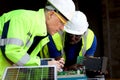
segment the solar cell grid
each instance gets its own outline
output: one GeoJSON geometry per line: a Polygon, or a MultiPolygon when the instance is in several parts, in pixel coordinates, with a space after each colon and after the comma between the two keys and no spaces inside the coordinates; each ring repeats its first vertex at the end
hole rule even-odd
{"type": "Polygon", "coordinates": [[[38,66],[40,67],[36,66],[38,67],[34,66],[31,66],[27,67],[8,67],[5,72],[2,80],[56,80],[57,72],[56,71],[56,67],[54,66],[38,66]]]}

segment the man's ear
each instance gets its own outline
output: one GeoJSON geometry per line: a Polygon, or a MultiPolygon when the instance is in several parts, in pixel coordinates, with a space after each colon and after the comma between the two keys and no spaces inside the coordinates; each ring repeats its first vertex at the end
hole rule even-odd
{"type": "Polygon", "coordinates": [[[48,19],[49,19],[54,15],[54,11],[48,11],[47,15],[48,13],[48,19]]]}

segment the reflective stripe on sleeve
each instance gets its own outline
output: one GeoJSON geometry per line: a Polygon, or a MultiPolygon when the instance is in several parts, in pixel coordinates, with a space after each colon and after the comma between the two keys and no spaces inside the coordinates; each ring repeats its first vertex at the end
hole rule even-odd
{"type": "Polygon", "coordinates": [[[84,56],[86,52],[86,37],[85,40],[84,47],[82,49],[82,56],[84,56]]]}
{"type": "Polygon", "coordinates": [[[29,39],[28,41],[27,39],[26,46],[28,47],[32,44],[29,39]]]}
{"type": "Polygon", "coordinates": [[[16,64],[20,66],[22,66],[27,63],[30,59],[30,57],[28,53],[26,53],[16,64]]]}
{"type": "Polygon", "coordinates": [[[31,39],[32,35],[29,31],[27,34],[29,37],[27,39],[26,46],[29,47],[32,43],[30,41],[30,37],[31,39]]]}
{"type": "Polygon", "coordinates": [[[13,44],[21,46],[25,45],[24,44],[22,40],[14,38],[7,38],[5,39],[0,39],[0,46],[3,46],[7,44],[13,44]]]}
{"type": "Polygon", "coordinates": [[[84,35],[83,34],[84,44],[82,50],[82,54],[80,54],[81,56],[85,55],[86,51],[86,47],[87,43],[86,38],[87,40],[88,29],[84,35]]]}

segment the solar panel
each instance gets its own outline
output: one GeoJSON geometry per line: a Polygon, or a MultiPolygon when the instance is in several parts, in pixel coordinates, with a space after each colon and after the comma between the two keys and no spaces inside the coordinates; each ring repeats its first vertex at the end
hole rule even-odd
{"type": "Polygon", "coordinates": [[[6,68],[4,75],[2,79],[3,80],[57,80],[57,76],[56,78],[57,75],[56,66],[52,65],[51,66],[45,65],[47,66],[22,66],[10,67],[6,68]]]}

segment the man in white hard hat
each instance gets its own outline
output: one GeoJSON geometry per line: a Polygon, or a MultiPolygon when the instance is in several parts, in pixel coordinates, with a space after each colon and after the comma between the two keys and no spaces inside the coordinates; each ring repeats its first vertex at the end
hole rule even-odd
{"type": "Polygon", "coordinates": [[[96,50],[97,44],[97,40],[95,35],[92,30],[88,28],[89,24],[88,23],[87,18],[84,13],[80,11],[76,11],[72,19],[70,20],[72,21],[68,21],[64,29],[66,31],[65,38],[64,49],[66,57],[65,66],[70,66],[76,63],[77,61],[77,57],[80,56],[82,57],[83,56],[91,57],[95,55],[94,54],[96,50]]]}
{"type": "Polygon", "coordinates": [[[0,66],[0,80],[6,67],[11,66],[14,64],[18,65],[19,66],[38,66],[43,64],[43,62],[49,65],[57,65],[57,70],[61,69],[64,65],[64,61],[65,60],[61,59],[58,61],[54,61],[56,60],[45,62],[40,60],[40,57],[38,56],[37,55],[39,51],[48,41],[49,43],[49,39],[47,38],[41,43],[44,43],[39,45],[39,43],[41,40],[41,38],[43,38],[47,36],[47,34],[48,34],[52,35],[61,30],[63,30],[66,20],[62,17],[63,14],[66,19],[70,20],[75,10],[74,8],[72,11],[70,11],[71,7],[71,5],[75,8],[73,3],[72,0],[48,0],[55,8],[55,9],[59,11],[62,15],[61,15],[52,10],[45,9],[43,8],[39,9],[39,11],[25,10],[22,9],[18,10],[14,10],[7,13],[5,13],[1,16],[0,17],[0,66]],[[69,10],[68,12],[65,10],[69,10]],[[68,4],[69,2],[70,4],[68,4]]]}
{"type": "Polygon", "coordinates": [[[97,44],[97,40],[96,36],[93,31],[89,28],[88,28],[89,26],[86,15],[82,12],[80,11],[76,11],[72,19],[70,20],[72,21],[68,21],[64,28],[65,32],[64,49],[65,54],[64,56],[66,60],[65,61],[65,65],[64,69],[67,70],[72,70],[70,69],[76,70],[80,67],[79,66],[81,59],[83,59],[83,57],[89,58],[87,59],[90,61],[87,61],[85,67],[89,68],[88,67],[88,66],[92,68],[90,69],[90,68],[86,70],[86,73],[87,77],[95,77],[97,75],[102,76],[103,73],[106,74],[107,74],[107,70],[106,72],[101,72],[103,71],[101,70],[100,69],[101,68],[99,67],[104,65],[105,68],[105,65],[100,63],[99,64],[100,60],[95,62],[96,58],[97,57],[94,57],[95,51],[96,53],[97,44]],[[95,60],[94,60],[92,61],[93,58],[95,58],[95,60]],[[95,69],[95,66],[96,68],[100,68],[98,69],[95,69]],[[93,67],[94,65],[94,68],[91,67],[93,67]],[[92,63],[89,63],[90,62],[92,63]]]}

